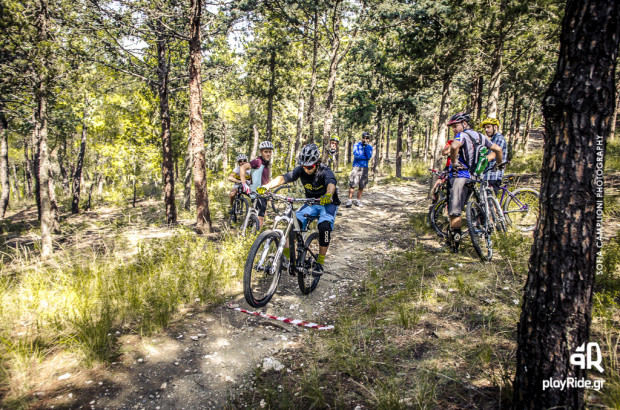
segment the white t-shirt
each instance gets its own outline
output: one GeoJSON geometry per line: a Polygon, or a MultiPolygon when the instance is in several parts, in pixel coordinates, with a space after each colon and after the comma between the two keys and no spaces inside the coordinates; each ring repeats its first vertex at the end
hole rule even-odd
{"type": "MultiPolygon", "coordinates": [[[[233,173],[235,174],[235,178],[240,180],[240,166],[236,166],[238,167],[234,168],[233,173]]],[[[246,179],[248,182],[251,181],[251,169],[248,169],[246,172],[246,179]]]]}

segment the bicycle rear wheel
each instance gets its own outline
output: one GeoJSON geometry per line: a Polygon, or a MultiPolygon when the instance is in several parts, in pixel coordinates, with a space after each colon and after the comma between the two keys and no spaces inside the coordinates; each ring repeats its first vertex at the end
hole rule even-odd
{"type": "Polygon", "coordinates": [[[510,194],[504,205],[504,214],[508,223],[513,224],[518,229],[524,232],[531,231],[535,228],[539,215],[539,192],[533,189],[527,188],[519,188],[510,194]]]}
{"type": "Polygon", "coordinates": [[[229,215],[228,220],[231,227],[235,229],[239,228],[243,223],[245,219],[247,213],[250,207],[250,203],[248,198],[241,196],[237,196],[233,202],[232,213],[229,215]]]}
{"type": "Polygon", "coordinates": [[[479,203],[474,201],[468,201],[466,209],[466,214],[469,231],[473,246],[476,252],[482,261],[490,261],[493,255],[491,239],[485,225],[486,223],[486,216],[479,203]]]}
{"type": "Polygon", "coordinates": [[[314,232],[306,238],[304,249],[301,254],[300,261],[298,261],[298,282],[300,289],[303,294],[308,294],[315,290],[321,277],[316,277],[312,276],[312,270],[319,254],[319,236],[318,232],[314,232]]]}
{"type": "Polygon", "coordinates": [[[275,260],[276,253],[280,242],[280,233],[276,231],[268,230],[259,235],[254,242],[250,250],[245,264],[243,281],[244,289],[244,296],[247,303],[251,306],[256,308],[264,306],[268,303],[276,291],[281,272],[281,268],[282,258],[275,260]]]}
{"type": "MultiPolygon", "coordinates": [[[[429,220],[431,225],[441,240],[447,238],[450,225],[447,206],[447,198],[443,198],[434,205],[432,205],[429,211],[429,220]]],[[[468,228],[466,222],[465,224],[462,219],[461,230],[461,236],[465,238],[468,234],[468,228]]]]}

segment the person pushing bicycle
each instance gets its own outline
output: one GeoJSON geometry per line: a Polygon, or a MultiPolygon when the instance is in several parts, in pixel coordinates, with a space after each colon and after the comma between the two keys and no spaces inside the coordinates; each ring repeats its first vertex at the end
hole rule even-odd
{"type": "Polygon", "coordinates": [[[458,253],[461,236],[461,214],[468,197],[468,185],[477,165],[476,151],[480,145],[488,149],[487,162],[497,158],[497,163],[502,163],[502,150],[498,145],[491,142],[484,136],[471,128],[470,124],[472,120],[470,114],[462,112],[452,116],[447,124],[454,132],[455,136],[450,148],[450,185],[448,207],[448,213],[450,221],[450,227],[448,237],[448,244],[454,253],[458,253]]]}
{"type": "MultiPolygon", "coordinates": [[[[283,184],[293,182],[300,178],[304,187],[306,198],[316,198],[320,200],[320,205],[304,205],[296,211],[296,216],[301,226],[305,228],[311,220],[318,219],[319,243],[319,255],[313,269],[312,276],[320,276],[323,272],[323,266],[329,245],[338,207],[341,203],[338,197],[337,186],[337,181],[333,172],[327,165],[321,164],[319,147],[314,144],[308,144],[302,148],[299,157],[299,165],[291,171],[277,177],[268,183],[260,187],[256,191],[259,195],[264,195],[270,190],[283,184]]],[[[287,246],[284,250],[284,256],[288,259],[291,252],[287,246]]]]}

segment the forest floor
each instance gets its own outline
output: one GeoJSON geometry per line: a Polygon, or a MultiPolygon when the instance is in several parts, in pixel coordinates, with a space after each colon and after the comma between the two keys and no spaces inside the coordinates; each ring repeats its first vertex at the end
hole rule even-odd
{"type": "MultiPolygon", "coordinates": [[[[35,408],[137,408],[170,409],[220,408],[230,403],[240,392],[251,388],[258,365],[264,372],[274,365],[278,370],[280,362],[271,360],[278,352],[293,348],[308,334],[328,331],[303,328],[242,313],[231,309],[229,305],[252,310],[243,299],[241,277],[235,290],[224,303],[206,311],[187,308],[165,331],[149,337],[130,335],[118,337],[122,353],[108,368],[70,378],[59,384],[53,392],[40,393],[35,408]]],[[[362,207],[340,208],[326,265],[329,272],[322,277],[316,290],[308,296],[301,295],[295,277],[283,276],[276,295],[262,313],[329,325],[335,324],[334,307],[342,303],[342,298],[361,286],[362,281],[368,274],[368,259],[383,261],[392,252],[409,247],[408,222],[412,212],[425,212],[427,208],[426,185],[408,182],[395,185],[376,186],[365,193],[362,207]]],[[[65,242],[84,247],[101,246],[125,246],[129,255],[135,238],[145,240],[166,235],[165,229],[149,228],[140,235],[130,226],[121,234],[94,229],[82,231],[89,240],[67,237],[65,242]]],[[[122,221],[122,213],[105,209],[80,216],[83,226],[99,219],[113,217],[122,221]]],[[[143,202],[144,212],[154,205],[143,202]]]]}

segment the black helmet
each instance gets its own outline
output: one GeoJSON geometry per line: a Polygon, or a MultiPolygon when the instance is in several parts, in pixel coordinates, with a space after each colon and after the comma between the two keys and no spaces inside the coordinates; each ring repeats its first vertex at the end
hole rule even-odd
{"type": "Polygon", "coordinates": [[[300,153],[299,158],[299,162],[301,166],[309,166],[313,165],[319,161],[320,157],[320,152],[318,146],[312,143],[303,147],[300,153]]]}
{"type": "Polygon", "coordinates": [[[463,112],[459,112],[461,113],[454,114],[450,119],[447,124],[448,126],[459,123],[464,122],[471,123],[471,115],[467,113],[463,112]]]}
{"type": "Polygon", "coordinates": [[[366,138],[370,139],[370,133],[366,131],[365,130],[362,134],[362,138],[364,139],[366,138]]]}

